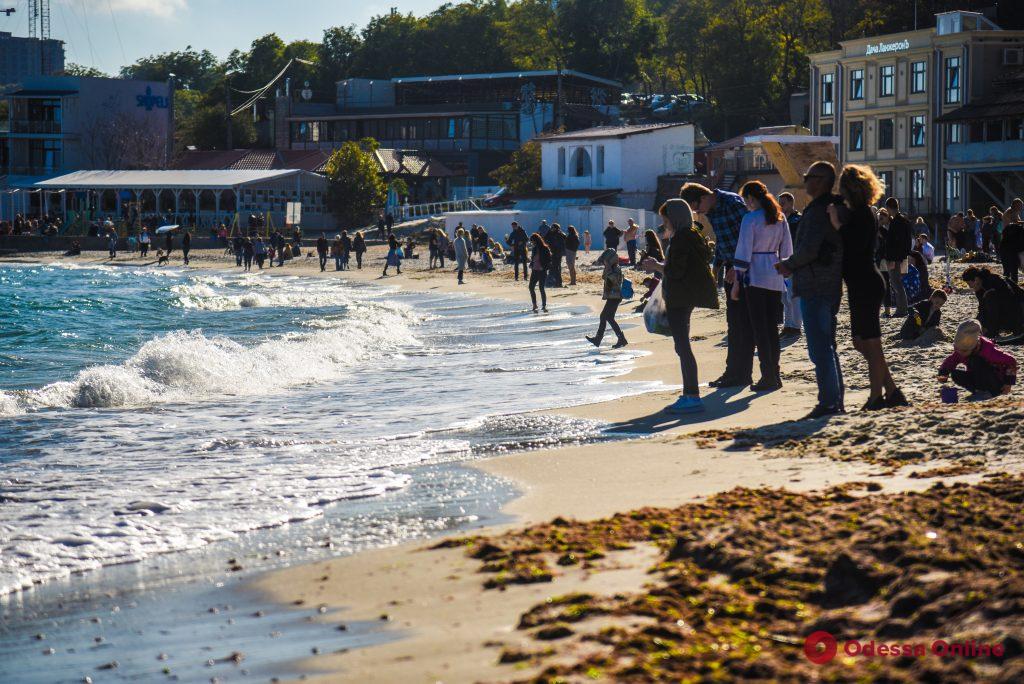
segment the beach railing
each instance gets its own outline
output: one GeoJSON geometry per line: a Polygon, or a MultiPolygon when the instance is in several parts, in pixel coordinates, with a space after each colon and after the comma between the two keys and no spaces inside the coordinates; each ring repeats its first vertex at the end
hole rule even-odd
{"type": "Polygon", "coordinates": [[[430,217],[451,212],[481,210],[480,204],[484,198],[477,197],[458,200],[449,200],[411,205],[401,205],[390,209],[398,222],[414,219],[430,217]]]}

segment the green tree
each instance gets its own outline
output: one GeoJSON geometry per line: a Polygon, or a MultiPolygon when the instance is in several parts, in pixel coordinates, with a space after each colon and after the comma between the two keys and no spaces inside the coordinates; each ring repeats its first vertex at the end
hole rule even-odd
{"type": "Polygon", "coordinates": [[[490,176],[511,193],[516,194],[534,191],[541,186],[541,144],[531,141],[526,143],[518,150],[512,154],[509,162],[491,172],[490,176]]]}
{"type": "Polygon", "coordinates": [[[353,62],[362,45],[361,39],[355,26],[340,26],[326,29],[321,42],[318,47],[318,69],[316,91],[317,99],[331,100],[336,96],[336,82],[352,75],[353,62]]]}
{"type": "Polygon", "coordinates": [[[373,153],[378,145],[374,139],[364,139],[358,142],[351,141],[344,143],[330,156],[325,167],[325,172],[328,179],[328,205],[341,224],[346,227],[363,226],[371,217],[374,211],[383,205],[386,198],[386,188],[379,164],[373,153]]]}
{"type": "MultiPolygon", "coordinates": [[[[423,21],[411,14],[402,14],[394,10],[386,14],[373,17],[361,32],[362,46],[354,60],[353,75],[371,78],[389,78],[422,74],[422,46],[420,29],[423,21]]],[[[449,40],[459,40],[459,37],[449,37],[449,40]]],[[[433,49],[444,49],[433,45],[433,49]]]]}
{"type": "Polygon", "coordinates": [[[67,63],[62,71],[63,75],[79,77],[94,77],[109,78],[108,74],[94,67],[81,65],[76,63],[67,63]]]}
{"type": "Polygon", "coordinates": [[[174,73],[178,87],[196,90],[208,90],[222,71],[221,66],[216,57],[209,50],[197,51],[189,45],[182,51],[174,51],[142,58],[130,65],[121,68],[120,74],[122,78],[142,80],[165,81],[174,73]]]}
{"type": "Polygon", "coordinates": [[[421,56],[416,73],[484,73],[508,70],[514,68],[513,61],[506,44],[502,39],[502,26],[508,15],[508,8],[505,0],[475,0],[471,2],[446,3],[425,17],[416,30],[416,43],[421,56]],[[471,36],[471,40],[459,38],[471,36]]]}
{"type": "Polygon", "coordinates": [[[286,45],[276,34],[270,33],[254,40],[244,58],[243,76],[241,80],[250,89],[260,88],[272,80],[281,70],[287,61],[284,56],[286,45]]]}
{"type": "Polygon", "coordinates": [[[568,47],[566,66],[584,72],[622,80],[632,80],[640,74],[640,61],[654,54],[661,34],[656,20],[647,9],[644,0],[562,0],[557,5],[556,27],[563,44],[568,47]]]}

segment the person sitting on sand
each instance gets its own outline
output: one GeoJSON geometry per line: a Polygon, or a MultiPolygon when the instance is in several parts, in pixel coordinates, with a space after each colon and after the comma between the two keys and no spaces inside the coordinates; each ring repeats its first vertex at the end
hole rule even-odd
{"type": "Polygon", "coordinates": [[[1021,308],[1024,304],[1024,290],[1014,282],[990,272],[988,267],[968,267],[963,273],[962,278],[976,294],[979,303],[978,318],[983,328],[983,334],[989,337],[998,337],[1001,332],[1007,331],[1017,336],[1024,331],[1024,313],[1021,308]]]}
{"type": "Polygon", "coordinates": [[[915,242],[914,251],[920,252],[928,264],[933,263],[935,255],[935,247],[929,240],[927,233],[920,233],[917,237],[915,242]]]}
{"type": "Polygon", "coordinates": [[[941,309],[948,299],[946,293],[940,289],[934,289],[928,298],[913,305],[909,314],[898,334],[899,339],[909,341],[919,339],[926,331],[940,327],[941,309]]]}
{"type": "Polygon", "coordinates": [[[988,399],[1001,394],[1009,394],[1015,381],[1017,372],[1017,362],[1013,357],[1003,352],[990,340],[982,335],[982,325],[976,320],[968,320],[959,325],[954,342],[954,351],[941,365],[939,371],[939,381],[944,383],[950,380],[972,393],[968,400],[973,401],[988,399]],[[965,366],[966,370],[959,370],[960,365],[965,366]]]}
{"type": "Polygon", "coordinates": [[[64,256],[80,256],[82,251],[80,241],[74,240],[71,246],[71,248],[64,253],[64,256]]]}

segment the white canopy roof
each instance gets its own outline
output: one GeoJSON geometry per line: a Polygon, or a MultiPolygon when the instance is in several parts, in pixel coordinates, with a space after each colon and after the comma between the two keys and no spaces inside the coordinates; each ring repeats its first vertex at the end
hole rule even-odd
{"type": "Polygon", "coordinates": [[[93,170],[78,171],[35,183],[34,187],[45,189],[162,189],[177,188],[222,190],[234,188],[254,183],[280,179],[298,174],[315,175],[302,170],[285,169],[281,170],[147,170],[125,171],[93,170]]]}

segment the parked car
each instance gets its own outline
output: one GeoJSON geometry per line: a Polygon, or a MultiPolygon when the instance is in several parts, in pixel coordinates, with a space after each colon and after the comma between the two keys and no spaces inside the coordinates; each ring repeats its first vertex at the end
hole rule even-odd
{"type": "Polygon", "coordinates": [[[673,97],[672,101],[652,111],[652,116],[659,119],[682,119],[691,118],[709,106],[705,100],[694,94],[684,94],[673,97]]]}
{"type": "Polygon", "coordinates": [[[514,203],[512,200],[508,199],[508,193],[507,188],[501,187],[498,191],[485,197],[483,200],[484,207],[489,208],[495,208],[508,206],[514,203]]]}

